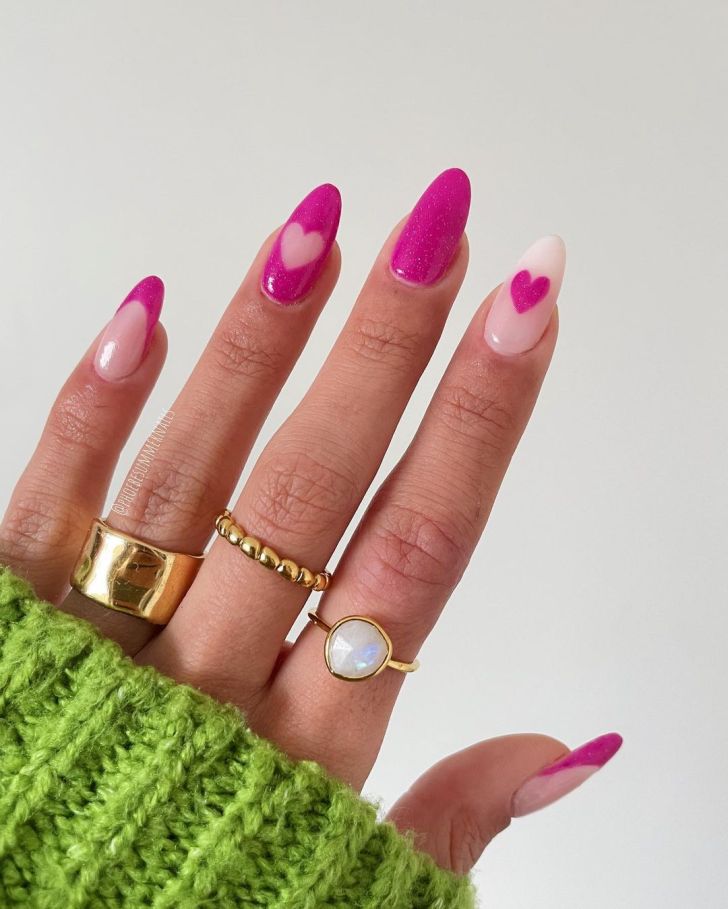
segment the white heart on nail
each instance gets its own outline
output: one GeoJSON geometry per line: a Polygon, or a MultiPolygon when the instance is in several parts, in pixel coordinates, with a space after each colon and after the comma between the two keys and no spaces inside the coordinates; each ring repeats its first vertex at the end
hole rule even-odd
{"type": "Polygon", "coordinates": [[[324,250],[325,242],[323,236],[317,231],[305,232],[302,226],[296,222],[292,222],[285,228],[281,237],[280,254],[285,268],[289,270],[302,267],[316,260],[324,250]]]}

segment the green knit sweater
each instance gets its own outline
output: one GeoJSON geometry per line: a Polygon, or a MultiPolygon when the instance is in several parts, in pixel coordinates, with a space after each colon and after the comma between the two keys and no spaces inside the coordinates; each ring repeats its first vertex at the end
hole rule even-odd
{"type": "Polygon", "coordinates": [[[377,822],[376,809],[312,762],[294,762],[250,731],[238,711],[127,659],[115,644],[101,638],[94,628],[37,599],[26,583],[0,566],[0,906],[26,905],[54,909],[81,907],[246,907],[408,909],[460,909],[474,905],[469,879],[443,871],[387,823],[377,822]]]}

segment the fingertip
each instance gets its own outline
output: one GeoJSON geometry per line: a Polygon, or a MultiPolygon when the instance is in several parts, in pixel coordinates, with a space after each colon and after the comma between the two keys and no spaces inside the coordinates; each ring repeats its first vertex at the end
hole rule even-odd
{"type": "Polygon", "coordinates": [[[565,243],[559,235],[549,235],[539,239],[524,252],[494,298],[488,312],[484,327],[484,338],[491,349],[500,356],[511,357],[527,353],[539,345],[548,327],[561,289],[565,265],[565,243]]]}
{"type": "Polygon", "coordinates": [[[165,327],[161,321],[158,321],[151,335],[148,356],[155,356],[163,361],[166,357],[169,347],[169,337],[165,327]]]}
{"type": "Polygon", "coordinates": [[[333,184],[327,183],[318,186],[306,195],[296,207],[276,237],[261,276],[261,288],[266,297],[279,305],[286,306],[302,301],[312,291],[327,263],[339,226],[341,211],[341,193],[333,184]]]}
{"type": "Polygon", "coordinates": [[[429,287],[440,283],[445,274],[450,271],[464,233],[470,209],[471,189],[469,178],[461,168],[450,168],[437,176],[425,190],[410,213],[399,234],[390,257],[389,268],[395,279],[414,287],[429,287]]]}
{"type": "Polygon", "coordinates": [[[623,740],[620,734],[612,732],[600,736],[562,755],[557,759],[540,768],[525,780],[513,793],[511,805],[511,813],[514,818],[524,816],[547,807],[579,787],[588,779],[600,770],[612,759],[622,746],[623,740]]]}

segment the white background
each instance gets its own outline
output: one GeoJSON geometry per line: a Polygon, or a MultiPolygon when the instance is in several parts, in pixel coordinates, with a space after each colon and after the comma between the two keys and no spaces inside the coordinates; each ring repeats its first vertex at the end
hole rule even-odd
{"type": "Polygon", "coordinates": [[[272,2],[140,3],[2,2],[0,8],[1,206],[2,303],[0,369],[3,395],[0,506],[31,451],[55,392],[81,352],[141,275],[159,273],[169,289],[163,318],[171,339],[170,359],[133,441],[137,444],[171,401],[262,239],[317,182],[335,181],[345,197],[340,239],[345,265],[338,289],[265,429],[266,437],[296,401],[340,327],[379,244],[438,170],[459,164],[472,176],[471,267],[439,350],[415,396],[385,466],[401,452],[473,308],[535,238],[554,231],[564,235],[570,254],[561,302],[561,335],[553,369],[470,570],[422,655],[425,668],[408,682],[367,792],[389,804],[414,777],[442,755],[483,737],[518,730],[547,731],[575,745],[606,730],[619,729],[627,741],[619,757],[581,790],[543,813],[519,821],[488,850],[475,873],[484,906],[508,908],[724,907],[728,890],[726,685],[726,507],[728,282],[726,278],[726,5],[721,2],[549,1],[412,3],[272,2]]]}

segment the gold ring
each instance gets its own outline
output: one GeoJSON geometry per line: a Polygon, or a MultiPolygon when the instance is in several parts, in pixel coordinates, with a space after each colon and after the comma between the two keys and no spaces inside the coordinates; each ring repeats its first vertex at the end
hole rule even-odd
{"type": "Polygon", "coordinates": [[[272,549],[261,542],[258,538],[248,535],[241,525],[236,523],[229,510],[225,509],[216,519],[215,526],[219,535],[238,548],[246,555],[286,579],[303,587],[319,592],[327,589],[332,579],[331,573],[327,571],[313,572],[290,559],[281,557],[272,549]]]}
{"type": "Polygon", "coordinates": [[[203,561],[203,557],[167,551],[112,528],[99,518],[93,520],[70,579],[71,586],[90,599],[103,606],[139,617],[153,624],[167,624],[192,583],[203,561]]]}
{"type": "Polygon", "coordinates": [[[419,668],[419,661],[403,662],[392,658],[393,649],[391,640],[380,624],[370,617],[355,615],[344,617],[331,626],[321,619],[314,610],[308,613],[309,620],[327,633],[324,649],[325,662],[330,673],[337,678],[348,681],[359,681],[372,678],[388,667],[406,673],[413,672],[419,668]]]}

